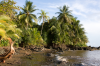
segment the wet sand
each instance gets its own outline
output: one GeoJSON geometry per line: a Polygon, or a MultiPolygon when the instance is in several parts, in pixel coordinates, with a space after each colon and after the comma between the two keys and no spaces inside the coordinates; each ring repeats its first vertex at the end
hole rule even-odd
{"type": "MultiPolygon", "coordinates": [[[[95,65],[93,66],[98,66],[100,65],[99,62],[100,60],[98,60],[100,57],[98,55],[100,52],[99,50],[91,51],[87,51],[81,50],[71,51],[57,52],[58,51],[54,52],[49,49],[45,49],[44,51],[38,51],[38,52],[30,50],[31,49],[22,48],[18,47],[20,48],[15,48],[15,54],[9,59],[5,60],[5,63],[0,63],[0,66],[91,66],[95,65]],[[64,63],[58,64],[54,64],[56,63],[52,60],[56,57],[50,57],[46,55],[49,53],[55,54],[53,53],[58,54],[60,55],[58,56],[62,56],[67,57],[69,62],[65,64],[64,63]]],[[[3,52],[2,50],[4,49],[0,48],[1,53],[3,52]]]]}
{"type": "MultiPolygon", "coordinates": [[[[32,56],[30,55],[32,54],[41,53],[50,51],[50,49],[44,50],[46,51],[36,52],[34,50],[34,52],[29,49],[22,48],[18,47],[20,48],[15,48],[15,52],[13,56],[12,54],[12,57],[6,60],[5,59],[5,63],[0,63],[0,66],[21,66],[24,61],[23,62],[21,58],[24,57],[32,56]]],[[[2,54],[3,52],[3,47],[0,47],[0,50],[2,54]]],[[[9,51],[9,47],[5,47],[8,48],[9,51]]],[[[31,59],[30,57],[29,59],[31,59]]]]}

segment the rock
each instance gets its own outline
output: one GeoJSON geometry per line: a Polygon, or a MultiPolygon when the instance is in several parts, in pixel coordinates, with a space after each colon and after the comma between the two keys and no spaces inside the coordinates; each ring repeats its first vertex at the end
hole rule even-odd
{"type": "Polygon", "coordinates": [[[55,56],[55,54],[49,53],[48,52],[46,56],[53,57],[55,56]]]}
{"type": "Polygon", "coordinates": [[[68,62],[67,58],[65,58],[62,56],[55,55],[55,62],[59,64],[62,63],[67,63],[68,62]]]}
{"type": "Polygon", "coordinates": [[[20,48],[19,46],[18,50],[22,50],[21,46],[20,48]]]}
{"type": "Polygon", "coordinates": [[[96,49],[100,50],[100,46],[96,49]]]}
{"type": "Polygon", "coordinates": [[[14,64],[12,63],[6,63],[12,65],[14,64]]]}
{"type": "Polygon", "coordinates": [[[74,66],[89,66],[87,64],[83,63],[75,63],[74,66]]]}

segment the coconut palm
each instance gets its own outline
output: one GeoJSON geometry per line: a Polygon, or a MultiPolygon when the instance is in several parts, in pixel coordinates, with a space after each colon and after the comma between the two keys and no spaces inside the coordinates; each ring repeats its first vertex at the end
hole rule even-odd
{"type": "Polygon", "coordinates": [[[18,28],[17,27],[14,23],[14,21],[13,23],[9,17],[5,15],[1,15],[0,18],[0,40],[4,38],[4,39],[11,38],[13,37],[15,41],[18,37],[19,39],[19,37],[21,30],[18,28]]]}
{"type": "Polygon", "coordinates": [[[46,12],[43,10],[41,10],[41,13],[37,13],[41,15],[38,17],[39,21],[43,20],[41,31],[41,36],[42,34],[43,26],[45,21],[47,20],[49,23],[49,18],[51,17],[47,16],[48,12],[46,12]]]}
{"type": "Polygon", "coordinates": [[[87,36],[85,34],[84,28],[82,28],[82,24],[80,24],[80,21],[75,18],[72,18],[72,21],[71,30],[73,33],[71,36],[73,40],[73,43],[76,44],[80,42],[82,45],[82,43],[86,44],[88,41],[87,36]]]}
{"type": "Polygon", "coordinates": [[[55,13],[60,15],[58,15],[58,20],[62,22],[71,22],[71,16],[72,18],[71,11],[70,9],[69,11],[69,7],[65,5],[63,7],[59,7],[60,11],[60,12],[55,13]]]}
{"type": "Polygon", "coordinates": [[[60,12],[55,13],[60,15],[58,15],[58,19],[60,26],[60,30],[61,30],[60,34],[62,38],[61,40],[62,44],[64,42],[65,44],[66,40],[68,44],[69,42],[70,41],[66,39],[68,39],[68,37],[70,30],[69,26],[71,23],[71,19],[73,16],[71,14],[71,10],[69,10],[69,7],[65,5],[63,7],[59,7],[60,12]]]}
{"type": "Polygon", "coordinates": [[[37,19],[35,18],[37,18],[35,14],[32,14],[33,12],[37,10],[38,9],[34,9],[35,7],[36,6],[32,6],[33,2],[27,1],[26,2],[26,6],[25,4],[24,8],[22,8],[23,12],[20,16],[19,14],[19,19],[21,19],[25,22],[26,26],[26,29],[28,29],[28,25],[29,27],[32,23],[32,18],[36,23],[37,21],[37,19]]]}

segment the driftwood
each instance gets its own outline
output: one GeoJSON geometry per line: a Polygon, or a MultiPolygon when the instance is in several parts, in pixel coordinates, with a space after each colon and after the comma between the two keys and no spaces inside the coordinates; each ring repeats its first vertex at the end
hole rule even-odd
{"type": "Polygon", "coordinates": [[[10,50],[9,51],[5,53],[0,55],[0,61],[4,63],[6,62],[4,61],[12,56],[12,53],[13,55],[15,51],[13,47],[14,42],[10,41],[9,44],[10,42],[10,50]]]}

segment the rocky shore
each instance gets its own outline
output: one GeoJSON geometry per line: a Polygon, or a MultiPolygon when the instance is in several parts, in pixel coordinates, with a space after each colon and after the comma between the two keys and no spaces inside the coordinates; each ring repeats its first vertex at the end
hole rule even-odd
{"type": "MultiPolygon", "coordinates": [[[[30,48],[26,47],[27,48],[18,47],[20,48],[15,48],[15,52],[13,56],[10,58],[6,60],[5,59],[5,63],[2,63],[0,60],[0,66],[22,66],[23,61],[22,60],[23,57],[28,59],[31,60],[32,60],[33,57],[31,57],[31,54],[35,54],[40,53],[50,52],[52,50],[48,49],[43,50],[42,48],[34,47],[31,48],[30,46],[30,48]],[[33,50],[33,48],[34,48],[34,49],[33,50]]],[[[8,47],[0,47],[0,54],[2,54],[8,51],[9,51],[10,48],[8,47]]]]}
{"type": "Polygon", "coordinates": [[[63,45],[55,45],[51,48],[53,48],[57,50],[67,51],[68,50],[90,50],[91,51],[96,50],[100,50],[100,46],[98,47],[93,47],[89,46],[85,47],[79,47],[71,45],[65,45],[61,44],[63,45]]]}
{"type": "MultiPolygon", "coordinates": [[[[9,59],[7,59],[5,63],[0,63],[0,66],[24,66],[22,65],[24,62],[22,59],[23,57],[29,59],[30,60],[35,59],[30,55],[35,54],[42,53],[43,54],[47,57],[50,62],[53,62],[49,65],[53,66],[51,65],[60,66],[70,66],[68,65],[73,66],[85,66],[84,63],[79,63],[81,64],[77,63],[78,64],[74,63],[70,63],[67,59],[70,58],[74,59],[72,58],[76,59],[80,57],[76,56],[70,56],[66,58],[67,57],[64,57],[60,56],[61,53],[65,51],[68,51],[73,50],[71,51],[78,50],[91,50],[89,51],[96,50],[100,50],[100,47],[90,47],[92,46],[86,47],[69,47],[71,46],[67,47],[69,46],[64,47],[66,46],[56,47],[50,48],[48,49],[43,47],[30,46],[23,48],[22,47],[16,48],[15,49],[15,54],[9,59]],[[54,60],[49,60],[48,56],[49,57],[56,58],[56,63],[57,61],[56,65],[54,60]],[[55,54],[55,52],[58,52],[58,55],[55,54]]],[[[7,48],[8,48],[7,50],[8,50],[10,49],[8,47],[4,48],[6,47],[0,47],[0,54],[1,54],[5,52],[4,50],[7,48]]],[[[49,66],[44,64],[42,65],[40,66],[49,66]]]]}

